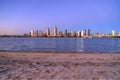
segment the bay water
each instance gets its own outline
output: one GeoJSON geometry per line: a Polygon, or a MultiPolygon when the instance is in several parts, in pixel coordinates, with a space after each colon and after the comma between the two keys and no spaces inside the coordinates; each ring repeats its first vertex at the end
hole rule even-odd
{"type": "Polygon", "coordinates": [[[25,52],[23,51],[30,52],[79,52],[77,53],[82,52],[94,52],[92,53],[100,52],[113,53],[111,52],[119,53],[120,51],[120,38],[34,38],[30,37],[24,38],[8,37],[1,37],[0,40],[0,51],[20,51],[25,52]]]}

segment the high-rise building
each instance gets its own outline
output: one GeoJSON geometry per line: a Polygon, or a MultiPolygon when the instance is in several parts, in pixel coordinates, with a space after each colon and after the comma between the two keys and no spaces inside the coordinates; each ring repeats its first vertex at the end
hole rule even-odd
{"type": "Polygon", "coordinates": [[[74,31],[71,32],[71,37],[76,37],[76,32],[74,31]]]}
{"type": "Polygon", "coordinates": [[[90,29],[88,29],[88,37],[92,36],[91,35],[90,29]]]}
{"type": "Polygon", "coordinates": [[[37,29],[36,34],[36,36],[39,37],[39,31],[37,29]]]}
{"type": "Polygon", "coordinates": [[[84,31],[82,29],[81,33],[81,37],[85,36],[84,35],[84,31]]]}
{"type": "Polygon", "coordinates": [[[115,30],[112,30],[112,36],[115,36],[115,30]]]}
{"type": "Polygon", "coordinates": [[[64,35],[66,38],[68,35],[67,30],[65,30],[64,35]]]}
{"type": "Polygon", "coordinates": [[[58,36],[57,35],[57,27],[55,25],[54,30],[54,37],[58,36]]]}
{"type": "Polygon", "coordinates": [[[78,31],[77,36],[80,37],[81,37],[81,31],[78,31]]]}
{"type": "Polygon", "coordinates": [[[33,37],[35,36],[35,34],[33,30],[30,31],[30,36],[33,37]]]}
{"type": "Polygon", "coordinates": [[[86,28],[84,31],[84,37],[86,37],[86,28]]]}
{"type": "Polygon", "coordinates": [[[47,36],[50,36],[50,29],[48,28],[46,32],[47,36]]]}

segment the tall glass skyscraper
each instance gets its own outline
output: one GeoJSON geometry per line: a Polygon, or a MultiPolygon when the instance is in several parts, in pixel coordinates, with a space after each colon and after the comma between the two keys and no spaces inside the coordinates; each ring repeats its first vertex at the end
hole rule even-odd
{"type": "Polygon", "coordinates": [[[57,27],[55,25],[54,30],[54,35],[56,38],[57,34],[57,27]]]}

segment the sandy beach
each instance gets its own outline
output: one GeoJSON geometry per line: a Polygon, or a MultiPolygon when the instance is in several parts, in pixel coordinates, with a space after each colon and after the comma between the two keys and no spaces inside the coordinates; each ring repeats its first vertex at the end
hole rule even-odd
{"type": "Polygon", "coordinates": [[[0,52],[0,80],[44,80],[42,79],[47,80],[120,80],[120,53],[50,53],[32,52],[0,52]]]}

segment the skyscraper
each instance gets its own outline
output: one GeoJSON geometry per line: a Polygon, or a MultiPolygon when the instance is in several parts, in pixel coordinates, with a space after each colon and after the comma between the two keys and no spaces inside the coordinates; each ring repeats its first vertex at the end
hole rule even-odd
{"type": "Polygon", "coordinates": [[[84,31],[84,37],[86,37],[86,28],[84,31]]]}
{"type": "Polygon", "coordinates": [[[85,36],[84,35],[83,29],[81,32],[81,37],[85,36]]]}
{"type": "Polygon", "coordinates": [[[76,32],[74,31],[71,32],[71,37],[76,37],[76,32]]]}
{"type": "Polygon", "coordinates": [[[48,28],[46,32],[47,36],[50,36],[50,29],[48,28]]]}
{"type": "Polygon", "coordinates": [[[115,30],[112,30],[112,36],[115,36],[115,30]]]}
{"type": "Polygon", "coordinates": [[[77,36],[80,37],[81,37],[81,31],[78,31],[77,36]]]}
{"type": "Polygon", "coordinates": [[[88,29],[88,37],[92,36],[91,35],[90,29],[88,29]]]}
{"type": "Polygon", "coordinates": [[[30,31],[30,36],[32,37],[36,36],[35,35],[33,30],[30,31]]]}
{"type": "Polygon", "coordinates": [[[55,25],[54,30],[54,37],[58,36],[57,35],[57,27],[55,25]]]}
{"type": "Polygon", "coordinates": [[[39,37],[39,34],[38,36],[39,32],[37,29],[36,34],[36,36],[39,37]]]}
{"type": "Polygon", "coordinates": [[[67,37],[68,35],[67,30],[65,30],[64,35],[64,37],[67,37]]]}

